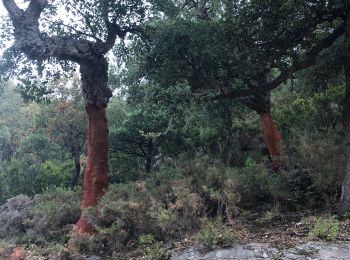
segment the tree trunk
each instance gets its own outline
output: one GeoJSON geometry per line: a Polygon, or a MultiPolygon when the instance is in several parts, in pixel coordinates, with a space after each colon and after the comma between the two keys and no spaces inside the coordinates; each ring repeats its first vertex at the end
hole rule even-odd
{"type": "Polygon", "coordinates": [[[281,135],[277,129],[270,111],[266,112],[257,112],[259,113],[263,129],[263,133],[266,145],[267,145],[272,162],[272,166],[274,170],[278,170],[280,167],[285,166],[285,162],[281,157],[282,153],[281,148],[281,139],[282,141],[281,135]]]}
{"type": "Polygon", "coordinates": [[[80,158],[76,156],[75,156],[74,160],[75,168],[75,173],[72,179],[71,183],[71,187],[74,188],[77,184],[78,183],[81,170],[80,158]]]}
{"type": "MultiPolygon", "coordinates": [[[[108,129],[105,108],[100,108],[90,105],[86,108],[88,115],[88,153],[86,169],[84,177],[82,209],[85,209],[89,207],[95,207],[98,203],[99,199],[104,195],[108,187],[108,129]]],[[[96,229],[83,217],[83,213],[81,217],[76,225],[78,230],[83,233],[93,233],[96,229]]]]}
{"type": "MultiPolygon", "coordinates": [[[[271,103],[270,98],[270,93],[264,93],[256,95],[247,97],[240,100],[248,107],[254,110],[258,113],[260,117],[263,130],[264,139],[268,149],[272,162],[272,168],[276,171],[280,168],[286,166],[287,161],[282,156],[282,149],[281,145],[282,138],[274,122],[272,114],[270,110],[271,103]]],[[[259,84],[265,84],[266,80],[265,76],[261,76],[259,80],[258,79],[259,84]]]]}
{"type": "Polygon", "coordinates": [[[152,139],[148,141],[147,148],[147,152],[145,166],[145,170],[147,174],[151,173],[152,164],[153,150],[153,144],[152,139]]]}
{"type": "Polygon", "coordinates": [[[343,125],[345,137],[345,142],[347,149],[347,157],[345,177],[343,182],[342,189],[342,193],[340,201],[338,208],[338,214],[344,214],[350,211],[350,13],[348,13],[346,24],[346,28],[344,50],[344,69],[346,84],[346,90],[344,102],[343,119],[343,125]]]}
{"type": "MultiPolygon", "coordinates": [[[[83,191],[82,210],[91,207],[95,207],[108,188],[108,128],[106,114],[106,109],[109,99],[112,95],[111,91],[108,87],[108,65],[107,60],[103,57],[93,57],[95,58],[87,63],[80,64],[82,87],[85,103],[86,110],[88,115],[88,150],[87,161],[84,178],[83,191]]],[[[86,221],[82,213],[80,219],[76,225],[76,230],[82,233],[91,233],[95,232],[94,226],[86,221]]]]}

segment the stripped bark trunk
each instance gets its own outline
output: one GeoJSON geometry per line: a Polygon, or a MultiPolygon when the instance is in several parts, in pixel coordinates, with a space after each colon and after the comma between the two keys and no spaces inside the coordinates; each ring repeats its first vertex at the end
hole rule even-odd
{"type": "MultiPolygon", "coordinates": [[[[272,168],[276,171],[282,167],[286,166],[287,161],[281,157],[283,157],[282,146],[282,138],[280,133],[277,128],[270,110],[271,103],[270,100],[270,94],[268,93],[261,94],[252,96],[242,99],[241,100],[246,106],[255,111],[259,114],[261,122],[264,139],[265,143],[268,148],[269,154],[271,158],[272,162],[272,168]]],[[[260,79],[260,84],[263,84],[266,80],[263,76],[261,81],[260,79]]]]}
{"type": "MultiPolygon", "coordinates": [[[[81,65],[80,69],[82,78],[82,85],[86,109],[88,116],[88,150],[87,163],[84,177],[83,190],[82,211],[88,207],[95,207],[108,188],[108,127],[106,113],[106,107],[111,94],[107,86],[108,76],[108,64],[105,58],[101,57],[89,63],[81,65]]],[[[94,226],[87,221],[82,212],[80,219],[76,225],[76,231],[83,233],[91,233],[95,232],[94,226]]]]}
{"type": "Polygon", "coordinates": [[[342,215],[343,214],[350,212],[350,13],[349,11],[346,22],[346,27],[344,47],[344,70],[346,82],[346,90],[344,102],[343,117],[343,125],[345,137],[345,143],[347,150],[347,158],[345,176],[342,186],[342,193],[340,201],[338,208],[338,213],[342,215]]]}
{"type": "MultiPolygon", "coordinates": [[[[108,129],[105,108],[99,108],[92,105],[87,107],[88,119],[88,153],[86,170],[84,176],[83,193],[82,208],[83,210],[89,207],[95,207],[100,199],[104,194],[108,187],[108,129]]],[[[84,218],[83,213],[76,226],[79,231],[83,233],[93,233],[96,229],[84,218]]]]}
{"type": "Polygon", "coordinates": [[[260,116],[261,121],[263,130],[264,139],[269,151],[270,156],[272,161],[272,166],[275,171],[279,169],[281,167],[285,166],[285,162],[281,158],[282,154],[281,147],[281,143],[282,139],[281,135],[277,129],[273,119],[272,114],[269,110],[268,112],[257,112],[260,116]]]}

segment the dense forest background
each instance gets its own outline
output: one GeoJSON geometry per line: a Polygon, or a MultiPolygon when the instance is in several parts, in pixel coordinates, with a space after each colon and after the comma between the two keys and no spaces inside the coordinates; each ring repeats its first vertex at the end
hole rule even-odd
{"type": "MultiPolygon", "coordinates": [[[[347,129],[344,125],[344,97],[346,92],[344,42],[347,38],[342,34],[320,50],[308,66],[300,65],[317,51],[318,43],[335,33],[345,20],[350,24],[350,6],[344,1],[271,1],[168,1],[133,1],[137,18],[130,18],[132,25],[109,53],[108,86],[113,94],[106,109],[109,130],[108,139],[109,188],[97,205],[84,207],[83,216],[96,228],[91,236],[81,236],[71,231],[80,217],[83,181],[88,159],[88,117],[86,113],[89,103],[86,87],[80,78],[77,67],[70,63],[34,58],[27,53],[27,59],[13,47],[4,52],[1,61],[2,76],[0,98],[0,204],[0,238],[15,244],[36,246],[37,254],[52,257],[72,257],[72,253],[120,257],[119,254],[136,250],[136,255],[145,255],[150,259],[165,259],[169,257],[164,245],[171,241],[198,240],[210,247],[230,245],[242,236],[248,224],[266,226],[287,216],[287,222],[302,221],[310,230],[318,224],[314,237],[333,240],[338,235],[340,223],[334,216],[341,196],[347,161],[346,144],[347,129]],[[247,86],[267,86],[285,71],[293,71],[274,88],[244,96],[247,86]]],[[[99,34],[98,20],[90,20],[90,32],[77,32],[80,37],[94,38],[93,33],[99,34]]],[[[68,5],[75,14],[93,19],[88,7],[68,5]]],[[[132,17],[130,11],[119,1],[106,1],[119,3],[115,8],[126,17],[132,17]]],[[[71,29],[53,21],[54,29],[66,37],[71,29]]],[[[3,21],[4,35],[11,35],[9,19],[3,21]]]]}

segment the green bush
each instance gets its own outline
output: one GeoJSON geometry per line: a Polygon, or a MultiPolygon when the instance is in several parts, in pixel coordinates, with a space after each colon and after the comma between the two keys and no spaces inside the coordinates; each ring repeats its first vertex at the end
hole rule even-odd
{"type": "Polygon", "coordinates": [[[0,202],[1,204],[5,203],[8,198],[14,197],[21,194],[24,195],[32,195],[33,189],[33,183],[35,172],[34,166],[29,166],[26,162],[17,160],[13,160],[11,161],[0,161],[0,202]]]}
{"type": "Polygon", "coordinates": [[[245,167],[231,169],[231,175],[234,180],[236,180],[237,191],[241,197],[241,201],[240,205],[245,208],[252,209],[257,209],[257,205],[270,205],[274,206],[282,200],[283,201],[287,199],[289,194],[288,195],[287,177],[281,172],[275,172],[269,171],[265,165],[257,162],[250,158],[248,158],[245,163],[245,167]]]}
{"type": "Polygon", "coordinates": [[[37,192],[49,187],[56,186],[63,186],[68,187],[73,176],[74,172],[74,167],[73,160],[69,160],[64,162],[56,161],[47,161],[41,164],[38,175],[37,175],[35,183],[37,192]]]}
{"type": "Polygon", "coordinates": [[[150,207],[151,200],[148,193],[137,183],[130,183],[126,184],[120,184],[110,185],[109,190],[101,200],[97,208],[91,208],[87,210],[84,213],[87,219],[97,227],[101,239],[108,240],[112,251],[118,251],[126,247],[131,242],[137,242],[137,238],[142,234],[156,232],[153,230],[154,225],[149,217],[147,217],[147,211],[150,207]]]}
{"type": "Polygon", "coordinates": [[[303,199],[303,201],[308,201],[307,207],[317,208],[326,205],[332,206],[336,204],[339,198],[338,196],[341,192],[341,187],[344,177],[345,172],[344,167],[346,161],[345,154],[346,156],[345,148],[342,142],[342,137],[334,133],[324,134],[315,134],[311,135],[304,132],[298,132],[298,139],[290,145],[291,156],[294,164],[298,163],[300,170],[304,176],[310,179],[310,184],[306,191],[306,195],[303,199]]]}
{"type": "Polygon", "coordinates": [[[340,222],[333,216],[327,215],[317,218],[313,227],[310,231],[309,236],[312,239],[320,239],[328,241],[332,241],[335,240],[339,233],[340,229],[340,222]]]}
{"type": "Polygon", "coordinates": [[[198,234],[197,234],[196,238],[206,246],[210,248],[222,247],[226,247],[231,245],[235,242],[237,241],[237,236],[232,229],[231,229],[224,224],[220,218],[219,218],[214,221],[214,222],[210,220],[206,219],[203,219],[201,227],[198,234]]]}
{"type": "Polygon", "coordinates": [[[144,254],[145,259],[148,260],[165,260],[170,259],[170,254],[165,250],[163,242],[158,241],[150,234],[146,235],[141,235],[139,238],[139,245],[141,248],[144,254]]]}
{"type": "MultiPolygon", "coordinates": [[[[176,185],[175,189],[181,189],[181,187],[185,187],[193,193],[199,195],[201,206],[201,211],[197,216],[206,212],[219,216],[225,215],[225,218],[230,219],[234,217],[238,209],[237,204],[241,201],[241,196],[237,190],[238,184],[234,171],[230,168],[226,168],[223,164],[217,161],[211,161],[206,158],[201,159],[197,159],[193,161],[182,161],[177,166],[182,175],[181,183],[176,185]]],[[[185,196],[185,201],[192,201],[185,196]]],[[[186,192],[183,194],[190,194],[190,192],[186,192]]],[[[198,207],[194,207],[195,210],[198,207]]]]}
{"type": "Polygon", "coordinates": [[[19,160],[14,160],[10,161],[0,161],[0,203],[4,203],[7,199],[21,194],[26,195],[34,195],[41,192],[49,187],[58,186],[68,186],[74,173],[74,168],[73,161],[71,160],[63,162],[57,161],[49,161],[39,164],[34,164],[19,160]]]}
{"type": "Polygon", "coordinates": [[[84,212],[87,219],[97,227],[98,232],[92,240],[78,239],[80,244],[79,248],[88,247],[90,242],[95,244],[90,246],[98,251],[102,245],[107,254],[111,254],[115,251],[129,250],[134,247],[145,234],[149,234],[156,240],[165,242],[175,238],[182,238],[199,230],[199,239],[208,246],[213,247],[230,245],[236,237],[233,231],[224,224],[231,223],[240,212],[239,205],[254,205],[253,202],[262,201],[271,204],[284,196],[284,188],[283,177],[269,172],[263,164],[259,164],[252,160],[243,168],[228,168],[219,162],[205,158],[188,161],[184,160],[178,161],[174,167],[162,168],[147,179],[140,181],[110,185],[109,189],[96,208],[90,208],[84,212]],[[201,218],[208,216],[218,220],[213,222],[207,221],[201,222],[201,218]]]}

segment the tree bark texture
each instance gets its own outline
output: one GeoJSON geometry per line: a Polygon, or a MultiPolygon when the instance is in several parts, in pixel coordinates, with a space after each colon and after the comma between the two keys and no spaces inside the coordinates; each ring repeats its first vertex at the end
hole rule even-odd
{"type": "Polygon", "coordinates": [[[350,11],[347,16],[346,25],[345,39],[344,44],[344,69],[346,84],[346,90],[344,102],[343,119],[343,125],[345,137],[345,143],[347,150],[347,158],[345,176],[342,187],[342,192],[340,202],[338,208],[338,213],[342,215],[343,214],[350,212],[350,11]]]}
{"type": "MultiPolygon", "coordinates": [[[[108,187],[108,128],[105,108],[99,108],[90,104],[86,109],[88,114],[88,153],[86,169],[84,177],[83,192],[82,209],[96,206],[101,197],[104,195],[108,187]]],[[[93,233],[95,230],[93,226],[84,218],[82,213],[82,215],[76,226],[78,230],[83,233],[93,233]]]]}
{"type": "Polygon", "coordinates": [[[261,122],[262,123],[264,139],[269,151],[269,153],[271,157],[272,162],[272,166],[274,170],[278,170],[280,167],[285,166],[285,161],[281,158],[282,156],[281,143],[282,138],[274,122],[272,115],[270,111],[266,112],[258,112],[260,116],[261,122]]]}
{"type": "MultiPolygon", "coordinates": [[[[270,110],[271,103],[270,98],[270,93],[264,93],[241,99],[241,102],[251,109],[255,111],[259,114],[262,126],[263,134],[265,143],[268,148],[269,154],[271,158],[272,162],[272,167],[275,171],[282,167],[286,166],[286,160],[281,157],[283,157],[282,148],[282,138],[274,122],[272,114],[270,110]]],[[[261,85],[266,81],[263,77],[260,81],[261,85]]]]}
{"type": "MultiPolygon", "coordinates": [[[[95,207],[108,188],[108,127],[106,115],[106,107],[111,96],[111,92],[107,85],[108,77],[108,63],[104,57],[99,57],[88,63],[81,64],[80,69],[82,80],[82,86],[87,114],[88,114],[88,150],[87,163],[84,177],[83,190],[82,210],[91,207],[95,207]]],[[[78,231],[82,233],[93,233],[96,229],[84,218],[83,212],[76,226],[78,231]]]]}

